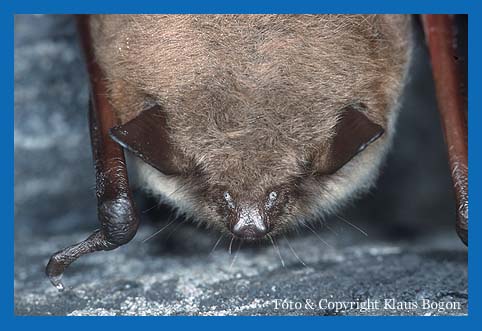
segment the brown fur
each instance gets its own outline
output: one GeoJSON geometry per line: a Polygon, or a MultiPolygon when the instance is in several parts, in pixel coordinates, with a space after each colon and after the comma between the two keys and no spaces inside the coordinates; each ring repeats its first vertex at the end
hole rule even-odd
{"type": "Polygon", "coordinates": [[[409,18],[403,15],[97,15],[90,19],[96,57],[107,78],[110,99],[121,121],[125,123],[154,102],[161,106],[166,115],[167,126],[172,142],[180,151],[176,161],[187,175],[171,179],[144,165],[139,165],[146,184],[155,193],[167,192],[156,187],[163,181],[168,181],[179,190],[166,198],[197,218],[223,229],[227,227],[218,206],[226,189],[239,201],[261,201],[273,188],[284,192],[285,206],[271,233],[277,233],[288,225],[335,208],[355,193],[370,186],[392,135],[396,103],[403,82],[410,53],[409,18]],[[353,103],[366,104],[368,117],[388,132],[333,176],[315,177],[305,173],[304,164],[316,153],[321,161],[327,154],[341,108],[353,103]]]}

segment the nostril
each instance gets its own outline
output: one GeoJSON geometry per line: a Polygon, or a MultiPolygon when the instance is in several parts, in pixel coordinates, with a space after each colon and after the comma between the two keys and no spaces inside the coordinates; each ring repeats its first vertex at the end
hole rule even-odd
{"type": "Polygon", "coordinates": [[[236,236],[245,239],[249,239],[260,238],[268,233],[268,227],[265,220],[262,216],[259,209],[255,207],[249,208],[244,208],[240,210],[237,216],[236,222],[232,226],[231,230],[236,236]]]}
{"type": "Polygon", "coordinates": [[[245,239],[252,239],[264,237],[267,233],[267,228],[265,227],[259,227],[251,225],[250,226],[240,225],[239,226],[239,223],[233,227],[232,232],[235,235],[240,238],[245,239]]]}

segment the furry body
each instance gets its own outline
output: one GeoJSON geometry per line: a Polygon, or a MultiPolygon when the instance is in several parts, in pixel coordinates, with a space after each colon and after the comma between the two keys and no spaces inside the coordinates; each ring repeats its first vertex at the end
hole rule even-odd
{"type": "Polygon", "coordinates": [[[96,58],[105,75],[109,92],[109,98],[121,122],[126,123],[152,104],[159,104],[165,117],[171,144],[176,151],[170,160],[179,171],[178,175],[164,174],[139,160],[137,164],[143,185],[147,190],[179,208],[181,212],[218,229],[227,230],[223,194],[228,191],[235,200],[249,205],[264,203],[270,192],[280,192],[283,203],[271,227],[271,234],[276,234],[303,221],[334,210],[351,198],[372,186],[393,134],[398,99],[404,82],[410,57],[410,18],[404,15],[93,15],[90,22],[96,58]],[[367,118],[385,129],[385,134],[333,174],[319,176],[315,170],[327,161],[335,127],[340,119],[342,108],[354,103],[365,104],[367,118]]]}

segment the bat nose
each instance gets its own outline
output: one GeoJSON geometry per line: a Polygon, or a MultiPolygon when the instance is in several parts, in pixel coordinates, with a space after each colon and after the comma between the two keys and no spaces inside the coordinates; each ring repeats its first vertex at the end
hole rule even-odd
{"type": "Polygon", "coordinates": [[[255,239],[260,238],[264,236],[268,233],[268,226],[265,218],[262,214],[259,208],[255,206],[251,206],[242,208],[238,211],[235,223],[231,227],[231,232],[236,236],[242,239],[255,239]]]}

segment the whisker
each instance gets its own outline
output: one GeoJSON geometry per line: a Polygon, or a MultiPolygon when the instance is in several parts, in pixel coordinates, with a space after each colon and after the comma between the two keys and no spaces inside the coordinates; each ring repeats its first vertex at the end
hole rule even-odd
{"type": "Polygon", "coordinates": [[[184,224],[187,220],[188,219],[184,219],[184,220],[178,223],[171,231],[167,236],[165,239],[166,240],[170,238],[174,233],[176,231],[180,228],[182,224],[184,224]]]}
{"type": "Polygon", "coordinates": [[[167,195],[166,198],[166,199],[170,198],[170,197],[184,188],[188,185],[188,182],[186,182],[182,184],[172,192],[167,195]]]}
{"type": "Polygon", "coordinates": [[[232,269],[233,266],[235,262],[239,252],[243,242],[244,241],[240,241],[240,244],[239,244],[235,254],[234,255],[234,256],[229,268],[232,269]]]}
{"type": "Polygon", "coordinates": [[[158,206],[158,204],[154,204],[153,206],[148,208],[148,209],[142,211],[141,213],[146,213],[150,211],[158,206]]]}
{"type": "Polygon", "coordinates": [[[173,216],[169,217],[172,218],[171,221],[160,229],[155,232],[143,240],[142,243],[145,243],[153,238],[159,234],[172,224],[175,220],[175,219],[171,217],[173,216]]]}
{"type": "Polygon", "coordinates": [[[208,256],[208,257],[211,256],[219,244],[221,240],[224,236],[224,234],[221,234],[217,241],[215,243],[208,256]]]}
{"type": "Polygon", "coordinates": [[[232,245],[235,237],[233,236],[232,236],[229,246],[229,253],[231,256],[232,252],[232,245]]]}
{"type": "Polygon", "coordinates": [[[321,214],[323,215],[320,215],[320,224],[322,228],[326,228],[325,227],[336,236],[340,235],[338,234],[340,233],[333,228],[331,227],[330,226],[327,221],[325,215],[321,214]]]}
{"type": "Polygon", "coordinates": [[[333,246],[320,237],[318,233],[306,224],[303,222],[301,222],[301,224],[310,230],[320,241],[326,245],[331,248],[333,248],[333,246]]]}
{"type": "Polygon", "coordinates": [[[293,247],[291,245],[287,237],[284,234],[284,238],[285,238],[288,245],[288,246],[293,254],[301,264],[305,267],[307,267],[307,265],[305,263],[298,255],[295,251],[293,247]]]}
{"type": "Polygon", "coordinates": [[[326,223],[324,223],[323,226],[327,228],[326,229],[333,233],[335,236],[339,236],[339,233],[332,228],[326,223]]]}
{"type": "Polygon", "coordinates": [[[276,244],[272,236],[270,235],[268,235],[269,238],[272,244],[280,259],[282,266],[285,267],[285,263],[283,259],[279,248],[276,244]]]}
{"type": "Polygon", "coordinates": [[[335,214],[335,216],[347,224],[351,226],[367,237],[368,237],[367,231],[366,233],[363,229],[362,229],[354,224],[350,222],[341,216],[337,214],[335,214]]]}

